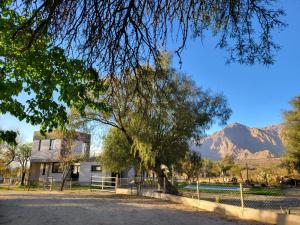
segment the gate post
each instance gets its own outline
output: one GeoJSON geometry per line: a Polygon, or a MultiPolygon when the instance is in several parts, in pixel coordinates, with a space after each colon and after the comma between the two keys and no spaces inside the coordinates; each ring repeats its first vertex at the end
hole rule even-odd
{"type": "Polygon", "coordinates": [[[241,200],[240,198],[241,202],[241,207],[244,208],[244,199],[243,190],[243,186],[241,182],[240,185],[240,196],[241,200]]]}

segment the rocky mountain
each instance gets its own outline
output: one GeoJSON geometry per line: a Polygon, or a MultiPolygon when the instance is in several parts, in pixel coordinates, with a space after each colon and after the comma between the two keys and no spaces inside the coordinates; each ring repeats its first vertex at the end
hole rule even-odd
{"type": "Polygon", "coordinates": [[[192,149],[200,153],[204,157],[215,160],[223,158],[227,155],[232,155],[236,160],[245,159],[252,159],[271,158],[280,156],[283,152],[283,147],[282,142],[280,138],[279,133],[281,125],[274,125],[263,128],[250,128],[244,125],[238,123],[234,123],[227,126],[222,130],[214,133],[204,138],[201,142],[201,146],[192,146],[192,149]]]}

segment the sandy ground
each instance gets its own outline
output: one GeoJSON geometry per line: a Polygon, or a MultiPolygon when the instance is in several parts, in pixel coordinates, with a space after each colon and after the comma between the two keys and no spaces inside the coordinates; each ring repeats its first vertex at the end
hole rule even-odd
{"type": "Polygon", "coordinates": [[[39,192],[35,191],[31,192],[0,191],[0,224],[5,225],[93,225],[113,225],[117,224],[128,225],[192,225],[196,224],[201,225],[253,225],[259,223],[240,221],[231,218],[227,218],[211,213],[201,211],[178,204],[166,201],[148,198],[133,196],[125,196],[103,193],[70,193],[48,192],[39,192]]]}

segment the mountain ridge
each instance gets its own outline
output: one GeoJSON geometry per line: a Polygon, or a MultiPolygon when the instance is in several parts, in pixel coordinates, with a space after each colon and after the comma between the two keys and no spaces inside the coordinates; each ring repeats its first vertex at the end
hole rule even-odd
{"type": "Polygon", "coordinates": [[[193,145],[192,150],[199,152],[204,157],[211,159],[217,160],[223,158],[227,155],[233,156],[236,160],[245,159],[272,158],[281,156],[283,152],[283,145],[280,136],[280,132],[281,124],[277,124],[268,126],[261,128],[251,128],[239,123],[234,123],[228,125],[223,129],[212,134],[207,136],[200,141],[200,146],[193,145]]]}

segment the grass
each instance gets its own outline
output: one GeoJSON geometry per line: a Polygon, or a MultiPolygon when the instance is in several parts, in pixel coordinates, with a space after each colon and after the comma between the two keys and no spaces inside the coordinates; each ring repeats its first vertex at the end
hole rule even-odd
{"type": "MultiPolygon", "coordinates": [[[[283,195],[283,189],[275,187],[252,187],[250,188],[244,188],[244,192],[245,194],[260,195],[264,195],[269,196],[267,195],[274,196],[278,196],[283,195]]],[[[240,194],[240,191],[226,190],[220,190],[206,189],[202,189],[201,186],[199,188],[200,192],[207,193],[218,193],[227,194],[225,193],[232,194],[240,194]]],[[[184,187],[188,184],[179,184],[181,185],[177,185],[177,188],[182,191],[192,192],[196,192],[196,189],[192,188],[186,188],[184,187]]],[[[235,187],[239,187],[238,185],[230,184],[229,185],[225,184],[205,184],[205,186],[218,186],[235,187]]],[[[197,184],[192,184],[195,185],[197,184]]]]}

